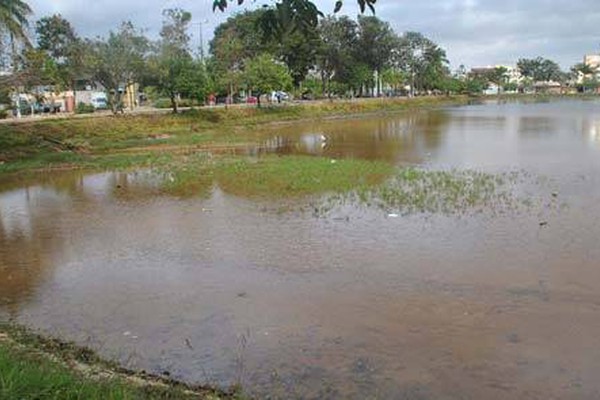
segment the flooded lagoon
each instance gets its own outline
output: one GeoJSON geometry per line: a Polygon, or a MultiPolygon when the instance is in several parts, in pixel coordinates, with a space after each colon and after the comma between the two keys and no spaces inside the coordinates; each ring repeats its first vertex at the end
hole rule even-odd
{"type": "Polygon", "coordinates": [[[178,196],[161,192],[147,171],[98,173],[64,172],[45,175],[29,185],[5,181],[0,197],[0,318],[10,318],[31,328],[88,346],[129,366],[193,382],[223,385],[241,384],[246,391],[261,398],[540,399],[595,399],[600,397],[600,169],[600,101],[557,101],[545,103],[492,103],[382,116],[258,128],[259,144],[243,149],[249,160],[266,154],[318,156],[334,164],[350,159],[375,161],[422,171],[472,171],[493,176],[517,176],[507,180],[516,203],[489,202],[483,209],[471,207],[412,209],[347,200],[332,203],[327,193],[308,197],[250,196],[230,188],[219,174],[202,180],[195,196],[178,196]],[[325,213],[305,211],[328,201],[325,213]]]}

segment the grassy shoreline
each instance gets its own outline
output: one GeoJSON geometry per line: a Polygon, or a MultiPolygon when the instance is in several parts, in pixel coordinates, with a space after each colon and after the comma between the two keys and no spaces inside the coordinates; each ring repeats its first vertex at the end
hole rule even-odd
{"type": "Polygon", "coordinates": [[[484,100],[511,101],[541,101],[559,98],[598,98],[589,96],[527,95],[504,95],[491,97],[448,96],[409,98],[394,98],[321,101],[260,108],[251,107],[211,108],[192,109],[176,115],[160,112],[149,114],[109,116],[105,115],[87,118],[68,118],[26,121],[0,124],[0,177],[22,173],[60,169],[88,169],[93,170],[122,169],[151,166],[160,157],[176,158],[180,155],[193,152],[222,152],[257,142],[256,131],[261,127],[306,121],[316,121],[428,109],[449,106],[458,106],[484,100]]]}
{"type": "Polygon", "coordinates": [[[220,108],[191,110],[177,115],[165,114],[130,115],[31,121],[0,125],[0,176],[20,172],[53,169],[79,168],[92,169],[118,169],[151,164],[157,153],[175,156],[181,150],[209,151],[221,147],[233,148],[255,142],[253,134],[257,127],[306,120],[323,120],[446,106],[466,104],[473,99],[463,96],[407,99],[381,99],[323,102],[278,107],[250,108],[220,108]]]}
{"type": "Polygon", "coordinates": [[[159,376],[140,371],[127,370],[110,361],[102,359],[91,350],[74,344],[36,334],[21,326],[0,322],[0,399],[83,399],[90,400],[161,399],[184,400],[192,399],[211,400],[237,400],[248,399],[235,388],[227,391],[205,386],[191,385],[171,379],[167,376],[159,376]]]}

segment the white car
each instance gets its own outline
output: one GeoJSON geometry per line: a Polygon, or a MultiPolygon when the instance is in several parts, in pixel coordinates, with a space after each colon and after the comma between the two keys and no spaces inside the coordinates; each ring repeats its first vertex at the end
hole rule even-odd
{"type": "Polygon", "coordinates": [[[288,101],[290,98],[288,94],[286,92],[282,91],[273,91],[271,94],[270,98],[271,102],[275,102],[288,101]]]}
{"type": "Polygon", "coordinates": [[[107,109],[108,107],[108,102],[106,97],[104,96],[98,96],[92,98],[90,104],[96,109],[107,109]]]}

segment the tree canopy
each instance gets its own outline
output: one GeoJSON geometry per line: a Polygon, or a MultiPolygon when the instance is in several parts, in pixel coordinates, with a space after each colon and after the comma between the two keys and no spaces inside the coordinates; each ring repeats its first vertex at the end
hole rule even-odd
{"type": "Polygon", "coordinates": [[[533,59],[520,59],[516,65],[523,76],[532,80],[535,82],[558,81],[563,81],[564,75],[559,65],[554,61],[540,57],[533,59]]]}

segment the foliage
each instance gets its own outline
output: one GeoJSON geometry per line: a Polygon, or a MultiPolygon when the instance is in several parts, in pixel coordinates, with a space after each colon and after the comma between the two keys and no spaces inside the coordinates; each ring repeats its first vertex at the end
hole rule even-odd
{"type": "Polygon", "coordinates": [[[37,37],[38,49],[48,52],[49,56],[55,59],[59,59],[68,57],[72,45],[77,39],[75,32],[69,21],[59,14],[54,15],[42,18],[36,22],[35,30],[37,37]]]}
{"type": "Polygon", "coordinates": [[[46,53],[56,66],[56,75],[53,83],[72,88],[76,79],[82,74],[85,68],[84,64],[85,52],[86,48],[82,42],[77,36],[70,22],[59,14],[45,17],[36,22],[36,30],[38,49],[46,53]]]}
{"type": "Polygon", "coordinates": [[[450,74],[447,68],[448,62],[445,51],[432,41],[420,33],[416,32],[407,32],[399,38],[399,42],[394,55],[394,61],[395,67],[405,71],[409,78],[412,93],[430,90],[440,89],[444,78],[450,74]]]}
{"type": "Polygon", "coordinates": [[[26,2],[19,0],[0,0],[0,29],[10,35],[11,42],[21,41],[29,45],[29,40],[26,31],[29,26],[28,16],[32,14],[32,9],[26,2]]]}
{"type": "MultiPolygon", "coordinates": [[[[26,2],[19,0],[0,0],[0,67],[5,70],[11,69],[15,73],[19,62],[20,51],[30,47],[30,41],[27,33],[29,26],[28,17],[32,14],[32,10],[26,2]]],[[[5,86],[11,83],[1,80],[0,85],[5,86]]]]}
{"type": "Polygon", "coordinates": [[[398,38],[388,23],[383,21],[376,17],[372,16],[371,17],[359,16],[358,21],[358,35],[355,50],[355,58],[362,64],[366,65],[373,72],[381,73],[384,69],[390,65],[391,61],[390,55],[398,41],[398,38]]]}
{"type": "Polygon", "coordinates": [[[216,28],[214,37],[210,44],[210,48],[215,60],[222,92],[232,92],[241,84],[239,72],[243,69],[244,60],[253,58],[263,53],[270,53],[277,59],[282,61],[287,65],[294,80],[294,85],[298,87],[314,64],[320,39],[315,30],[304,30],[294,29],[294,25],[288,25],[286,29],[281,30],[276,37],[265,35],[262,23],[266,13],[272,11],[269,7],[254,11],[247,11],[230,18],[216,28]]]}
{"type": "Polygon", "coordinates": [[[542,82],[553,81],[562,82],[566,76],[561,70],[559,65],[554,61],[540,57],[533,59],[520,59],[516,65],[523,76],[529,78],[534,82],[542,82]]]}
{"type": "Polygon", "coordinates": [[[339,18],[331,17],[324,18],[320,23],[318,30],[321,41],[316,58],[316,66],[320,70],[323,89],[325,92],[330,91],[329,87],[332,80],[342,83],[348,83],[351,78],[350,66],[355,62],[355,50],[358,38],[358,23],[345,16],[339,18]]]}
{"type": "MultiPolygon", "coordinates": [[[[367,7],[368,7],[374,14],[375,10],[374,6],[377,0],[357,0],[360,11],[364,13],[367,7]]],[[[213,10],[219,9],[220,11],[224,11],[228,6],[228,1],[231,2],[235,0],[213,0],[213,10]]],[[[335,0],[334,12],[339,12],[343,5],[343,1],[335,0]]],[[[305,0],[300,0],[300,4],[307,8],[312,2],[305,0]]],[[[239,5],[243,4],[244,0],[236,0],[237,4],[239,5]]],[[[317,11],[317,15],[321,13],[317,11]]]]}
{"type": "Polygon", "coordinates": [[[160,34],[161,40],[155,45],[156,51],[149,59],[148,64],[159,91],[169,97],[174,114],[178,112],[179,102],[181,96],[203,100],[207,92],[207,83],[205,65],[198,61],[194,61],[189,51],[189,38],[187,31],[192,16],[189,12],[179,9],[168,9],[163,12],[164,20],[160,34]]]}
{"type": "Polygon", "coordinates": [[[76,111],[75,109],[76,114],[86,114],[93,113],[95,112],[95,108],[91,105],[86,104],[82,102],[80,102],[77,104],[76,111]]]}
{"type": "MultiPolygon", "coordinates": [[[[299,30],[305,33],[314,31],[317,28],[319,20],[324,15],[311,0],[278,0],[260,17],[260,23],[263,31],[268,37],[277,38],[281,38],[282,34],[290,29],[299,30]]],[[[362,14],[367,7],[374,13],[376,0],[357,0],[362,14]]],[[[213,10],[219,9],[220,11],[224,11],[232,0],[213,0],[213,10]]],[[[339,0],[334,5],[334,13],[337,13],[343,7],[343,1],[339,0]]],[[[243,4],[244,0],[236,0],[238,5],[243,4]]]]}
{"type": "Polygon", "coordinates": [[[29,48],[23,52],[20,64],[19,64],[17,73],[13,74],[13,86],[22,86],[29,89],[35,86],[53,84],[60,80],[58,68],[55,62],[43,51],[32,48],[29,48]]]}
{"type": "Polygon", "coordinates": [[[397,91],[401,89],[407,79],[406,75],[403,71],[396,69],[392,68],[388,68],[383,71],[381,75],[381,79],[383,83],[388,85],[393,89],[391,90],[397,91]]]}
{"type": "Polygon", "coordinates": [[[251,91],[257,92],[258,95],[269,93],[276,90],[289,90],[292,85],[292,78],[286,66],[274,61],[272,56],[268,54],[263,54],[255,58],[247,61],[244,72],[245,81],[251,91]]]}
{"type": "Polygon", "coordinates": [[[125,86],[137,80],[142,74],[146,66],[146,61],[149,50],[149,40],[130,22],[124,22],[117,32],[110,31],[108,39],[98,39],[86,43],[91,51],[87,62],[93,74],[93,77],[109,90],[109,99],[113,112],[116,112],[121,100],[121,93],[125,86]]]}

